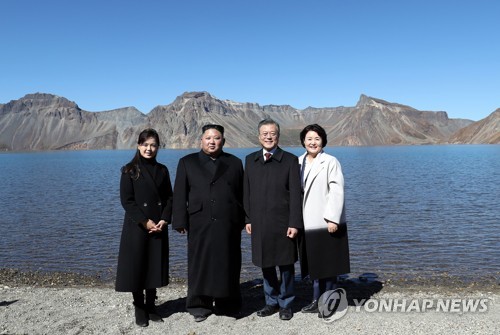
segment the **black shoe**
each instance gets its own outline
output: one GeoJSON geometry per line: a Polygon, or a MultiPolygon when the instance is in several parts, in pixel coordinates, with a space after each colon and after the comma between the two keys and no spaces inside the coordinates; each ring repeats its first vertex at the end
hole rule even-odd
{"type": "Polygon", "coordinates": [[[195,322],[201,322],[206,320],[208,316],[204,315],[194,315],[194,318],[195,322]]]}
{"type": "Polygon", "coordinates": [[[235,309],[237,310],[232,309],[228,309],[224,308],[223,309],[219,308],[216,307],[215,312],[215,314],[221,316],[225,316],[235,318],[237,319],[241,317],[242,313],[241,313],[240,309],[235,309]]]}
{"type": "Polygon", "coordinates": [[[148,307],[147,310],[149,318],[149,320],[150,320],[154,322],[163,322],[163,320],[161,316],[159,314],[156,309],[156,307],[148,307]]]}
{"type": "Polygon", "coordinates": [[[149,324],[149,317],[147,312],[144,306],[139,306],[135,304],[134,303],[135,311],[135,321],[138,326],[143,327],[147,327],[149,324]]]}
{"type": "Polygon", "coordinates": [[[275,314],[279,309],[279,307],[278,306],[266,305],[264,308],[258,311],[257,312],[257,316],[262,317],[266,317],[275,314]]]}
{"type": "Polygon", "coordinates": [[[282,320],[289,320],[293,317],[293,313],[291,309],[289,308],[280,308],[279,313],[279,318],[282,320]]]}
{"type": "Polygon", "coordinates": [[[301,309],[301,312],[306,313],[318,313],[319,311],[318,306],[318,302],[317,300],[313,300],[310,304],[306,306],[301,309]]]}

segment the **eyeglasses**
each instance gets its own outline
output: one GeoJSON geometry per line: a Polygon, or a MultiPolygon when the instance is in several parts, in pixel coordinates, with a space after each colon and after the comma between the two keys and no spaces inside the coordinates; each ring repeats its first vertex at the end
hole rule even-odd
{"type": "Polygon", "coordinates": [[[261,134],[260,132],[260,137],[265,138],[269,137],[274,138],[275,138],[279,135],[278,134],[277,132],[262,132],[261,134]]]}

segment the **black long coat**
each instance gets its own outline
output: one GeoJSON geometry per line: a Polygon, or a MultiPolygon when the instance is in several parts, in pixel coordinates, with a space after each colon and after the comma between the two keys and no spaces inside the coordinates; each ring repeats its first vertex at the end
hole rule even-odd
{"type": "Polygon", "coordinates": [[[122,292],[133,292],[148,288],[158,288],[168,284],[169,272],[169,256],[168,233],[166,226],[161,233],[149,234],[141,222],[150,219],[157,223],[162,219],[170,223],[172,210],[172,188],[168,168],[164,165],[157,162],[155,179],[141,163],[139,167],[141,172],[138,179],[134,180],[130,174],[122,173],[120,181],[120,197],[122,205],[125,210],[125,216],[123,225],[119,252],[115,290],[122,292]]]}
{"type": "Polygon", "coordinates": [[[215,163],[201,151],[181,158],[178,165],[174,189],[173,214],[173,229],[185,228],[188,232],[188,296],[198,296],[202,295],[217,298],[226,298],[239,297],[239,279],[241,267],[241,232],[245,222],[245,216],[242,202],[243,192],[243,169],[241,160],[230,154],[222,152],[215,163]]]}
{"type": "Polygon", "coordinates": [[[278,147],[270,160],[265,162],[263,158],[263,151],[259,150],[247,156],[245,164],[244,201],[247,217],[247,223],[251,223],[252,262],[257,266],[264,268],[280,265],[288,265],[297,262],[297,250],[296,239],[291,239],[286,236],[289,227],[303,230],[302,211],[302,196],[299,165],[296,156],[288,152],[282,150],[278,147]]]}

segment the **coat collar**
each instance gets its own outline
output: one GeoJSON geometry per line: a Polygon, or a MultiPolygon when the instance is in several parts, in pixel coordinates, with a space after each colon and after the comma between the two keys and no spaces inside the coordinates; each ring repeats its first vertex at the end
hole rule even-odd
{"type": "MultiPolygon", "coordinates": [[[[304,193],[307,193],[313,181],[316,177],[325,167],[325,163],[327,159],[327,158],[323,151],[315,158],[313,162],[313,166],[312,166],[304,186],[304,193]]],[[[305,153],[299,157],[299,164],[301,165],[301,169],[305,158],[307,154],[307,152],[305,153]]]]}
{"type": "MultiPolygon", "coordinates": [[[[225,152],[221,152],[221,153],[217,158],[216,170],[211,180],[211,181],[215,181],[222,176],[227,169],[229,165],[226,162],[226,158],[227,154],[225,152]]],[[[199,154],[199,160],[201,165],[205,164],[206,163],[212,159],[202,151],[200,151],[199,154]]]]}
{"type": "Polygon", "coordinates": [[[144,179],[149,185],[151,190],[159,197],[158,187],[153,177],[145,167],[144,164],[144,162],[140,161],[139,164],[141,171],[141,173],[144,179]]]}
{"type": "MultiPolygon", "coordinates": [[[[276,147],[276,148],[273,155],[272,156],[272,160],[276,160],[280,162],[281,162],[282,159],[284,154],[282,149],[280,147],[276,147]]],[[[265,162],[263,156],[263,149],[262,149],[258,151],[257,151],[254,156],[254,161],[260,161],[264,164],[265,162]]]]}
{"type": "MultiPolygon", "coordinates": [[[[317,159],[320,160],[318,161],[322,163],[326,161],[326,157],[324,151],[322,151],[318,154],[317,159]]],[[[299,159],[299,164],[302,164],[304,159],[307,154],[307,152],[306,152],[300,156],[299,159]]]]}

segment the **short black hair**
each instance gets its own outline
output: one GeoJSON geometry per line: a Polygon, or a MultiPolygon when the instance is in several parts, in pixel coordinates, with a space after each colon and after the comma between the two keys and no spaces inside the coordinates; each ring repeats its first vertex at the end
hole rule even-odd
{"type": "Polygon", "coordinates": [[[221,134],[222,135],[224,135],[224,127],[220,125],[214,124],[207,124],[202,127],[202,134],[205,133],[206,130],[210,129],[214,129],[218,130],[221,134]]]}
{"type": "Polygon", "coordinates": [[[305,139],[306,135],[309,131],[313,131],[317,133],[320,137],[322,141],[322,147],[325,147],[327,143],[327,135],[325,130],[320,125],[316,124],[312,124],[307,126],[300,132],[300,140],[303,147],[305,147],[305,139]]]}

